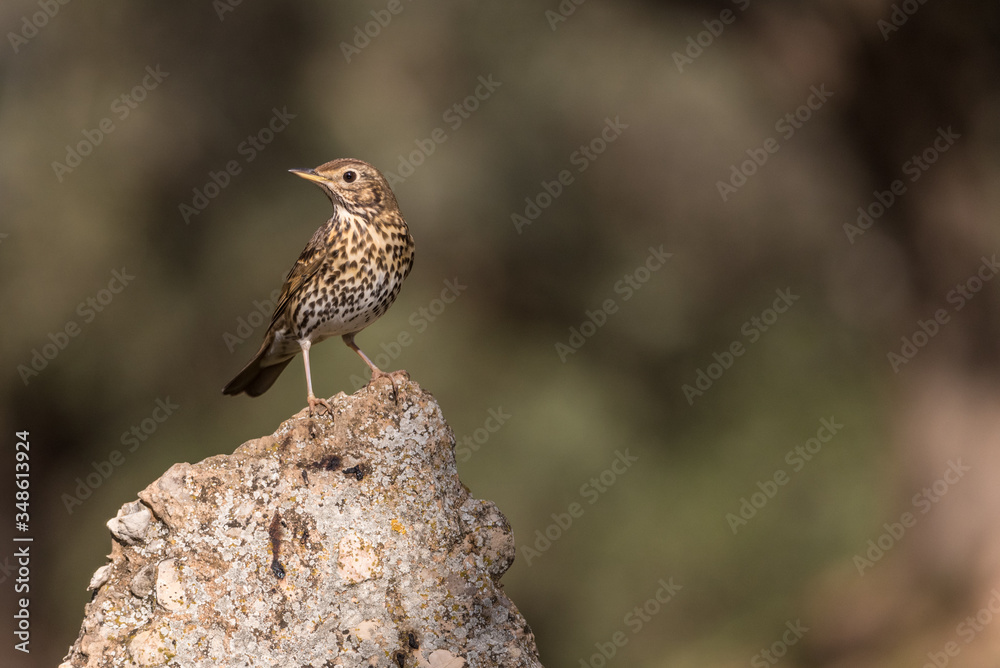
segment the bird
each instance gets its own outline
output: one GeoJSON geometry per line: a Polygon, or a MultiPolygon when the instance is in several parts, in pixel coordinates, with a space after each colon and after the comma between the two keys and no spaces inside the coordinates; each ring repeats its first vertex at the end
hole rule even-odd
{"type": "Polygon", "coordinates": [[[345,344],[357,353],[372,370],[372,382],[387,375],[396,387],[392,375],[379,369],[355,343],[355,335],[381,317],[393,303],[412,268],[414,259],[414,241],[387,180],[373,165],[358,159],[340,158],[311,169],[290,169],[291,173],[317,184],[333,204],[333,216],[316,230],[287,275],[262,344],[255,356],[222,390],[225,395],[246,394],[254,398],[266,392],[297,353],[302,352],[306,376],[308,408],[311,415],[321,406],[330,412],[330,404],[324,399],[317,399],[313,391],[309,353],[312,345],[334,336],[341,336],[345,344]]]}

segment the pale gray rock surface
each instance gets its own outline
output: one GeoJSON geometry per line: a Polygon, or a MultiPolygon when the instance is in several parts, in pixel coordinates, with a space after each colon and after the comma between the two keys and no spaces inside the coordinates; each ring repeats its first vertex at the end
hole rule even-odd
{"type": "Polygon", "coordinates": [[[245,443],[231,455],[214,456],[196,464],[177,463],[107,523],[112,534],[110,561],[91,580],[96,595],[88,605],[79,637],[61,667],[160,666],[200,667],[253,666],[434,667],[540,667],[533,633],[498,582],[516,555],[508,522],[493,503],[472,498],[457,476],[453,435],[433,397],[411,381],[397,375],[398,397],[387,378],[350,396],[339,394],[331,400],[333,414],[309,417],[305,410],[283,423],[274,434],[245,443]]]}

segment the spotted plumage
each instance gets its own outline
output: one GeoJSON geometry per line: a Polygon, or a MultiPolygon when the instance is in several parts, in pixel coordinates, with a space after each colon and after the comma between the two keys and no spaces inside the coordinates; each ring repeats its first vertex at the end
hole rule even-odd
{"type": "Polygon", "coordinates": [[[311,410],[324,402],[313,395],[309,358],[310,346],[332,336],[340,336],[370,367],[374,378],[384,375],[354,343],[354,335],[383,315],[395,299],[413,264],[414,243],[387,181],[372,165],[356,159],[337,159],[314,169],[290,171],[318,184],[332,201],[334,215],[315,232],[286,278],[262,346],[253,359],[223,390],[224,394],[235,395],[243,392],[256,397],[268,389],[295,355],[302,351],[306,371],[308,402],[311,410]]]}

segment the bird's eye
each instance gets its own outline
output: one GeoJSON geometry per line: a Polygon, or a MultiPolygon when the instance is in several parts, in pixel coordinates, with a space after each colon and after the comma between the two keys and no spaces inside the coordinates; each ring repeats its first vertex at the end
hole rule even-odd
{"type": "Polygon", "coordinates": [[[350,183],[355,181],[357,177],[357,173],[353,170],[349,170],[343,173],[343,179],[346,183],[350,183]]]}

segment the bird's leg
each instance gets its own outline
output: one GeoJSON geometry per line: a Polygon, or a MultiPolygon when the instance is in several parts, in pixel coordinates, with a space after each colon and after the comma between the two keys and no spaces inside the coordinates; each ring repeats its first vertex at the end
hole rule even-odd
{"type": "Polygon", "coordinates": [[[354,334],[345,334],[342,338],[346,345],[356,352],[366,363],[370,368],[372,372],[372,377],[370,383],[381,377],[388,377],[392,384],[394,397],[398,395],[394,377],[392,373],[385,372],[378,368],[354,342],[354,334]]]}
{"type": "Polygon", "coordinates": [[[326,399],[319,399],[313,394],[309,356],[309,351],[312,343],[307,339],[299,340],[299,342],[303,355],[307,385],[307,399],[310,415],[315,415],[316,407],[323,406],[327,412],[332,414],[331,407],[326,399]]]}

